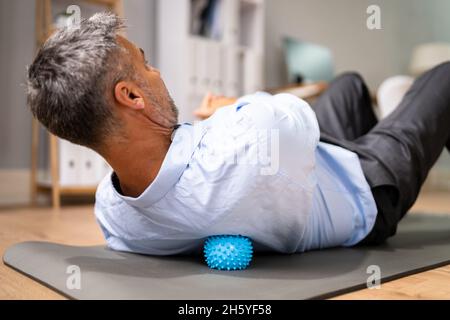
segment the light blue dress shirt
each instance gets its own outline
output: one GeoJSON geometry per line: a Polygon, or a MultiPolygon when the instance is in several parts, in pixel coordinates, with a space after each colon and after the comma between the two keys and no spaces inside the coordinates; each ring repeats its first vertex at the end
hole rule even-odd
{"type": "Polygon", "coordinates": [[[191,125],[183,124],[173,133],[171,145],[156,178],[138,198],[125,197],[120,192],[120,186],[114,173],[105,177],[99,185],[96,195],[95,213],[109,246],[113,249],[155,255],[164,255],[200,252],[204,239],[210,235],[239,234],[247,236],[254,240],[255,251],[276,251],[284,254],[337,246],[352,246],[364,238],[373,227],[377,212],[375,202],[368,184],[363,174],[357,154],[339,147],[319,142],[319,128],[315,114],[306,102],[290,94],[269,95],[265,92],[241,97],[235,104],[220,109],[208,119],[191,125]]]}

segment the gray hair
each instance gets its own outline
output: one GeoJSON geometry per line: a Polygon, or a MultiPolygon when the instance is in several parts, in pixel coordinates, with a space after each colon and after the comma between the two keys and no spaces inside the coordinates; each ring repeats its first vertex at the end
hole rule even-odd
{"type": "Polygon", "coordinates": [[[119,122],[112,109],[111,101],[115,83],[130,76],[133,66],[127,59],[120,59],[126,50],[117,43],[117,33],[124,28],[123,20],[111,13],[99,13],[86,20],[82,20],[79,26],[69,26],[59,30],[47,40],[38,53],[34,61],[28,70],[27,89],[27,100],[33,114],[50,132],[71,142],[93,148],[100,147],[104,138],[119,126],[119,122]]]}

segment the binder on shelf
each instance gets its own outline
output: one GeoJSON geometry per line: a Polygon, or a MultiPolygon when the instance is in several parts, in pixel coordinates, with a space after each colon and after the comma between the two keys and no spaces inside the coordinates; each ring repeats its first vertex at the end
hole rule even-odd
{"type": "Polygon", "coordinates": [[[201,39],[196,39],[196,60],[195,64],[196,68],[196,72],[195,72],[198,76],[198,82],[197,89],[199,94],[205,94],[209,91],[211,83],[211,76],[209,72],[207,64],[208,58],[208,41],[201,39]]]}
{"type": "Polygon", "coordinates": [[[80,147],[81,151],[80,166],[79,165],[80,171],[80,178],[79,185],[85,187],[96,187],[99,182],[102,171],[102,164],[99,159],[100,157],[97,153],[90,149],[84,147],[80,147]]]}
{"type": "Polygon", "coordinates": [[[234,48],[226,48],[224,51],[224,66],[223,70],[224,86],[224,95],[231,97],[237,97],[240,95],[239,86],[239,68],[241,67],[239,63],[239,51],[234,48]]]}
{"type": "Polygon", "coordinates": [[[224,35],[223,40],[226,44],[231,45],[237,45],[239,41],[239,21],[238,10],[239,4],[238,0],[226,0],[223,5],[224,17],[226,22],[224,26],[224,35]]]}
{"type": "Polygon", "coordinates": [[[59,182],[60,186],[65,187],[70,186],[74,186],[79,184],[80,160],[82,156],[80,147],[66,140],[59,139],[59,182]]]}
{"type": "Polygon", "coordinates": [[[211,20],[210,37],[213,39],[217,40],[221,40],[223,35],[224,20],[223,11],[223,6],[224,6],[223,2],[227,0],[211,0],[213,5],[212,9],[211,20]]]}
{"type": "Polygon", "coordinates": [[[244,89],[244,94],[248,94],[253,93],[259,90],[261,90],[262,86],[262,55],[256,51],[247,49],[243,51],[244,57],[244,85],[243,83],[244,89]]]}
{"type": "Polygon", "coordinates": [[[191,95],[195,95],[200,93],[199,87],[199,81],[198,64],[199,62],[197,58],[198,54],[198,50],[197,39],[192,37],[187,40],[187,44],[188,52],[187,50],[188,61],[187,65],[188,79],[188,91],[191,95]]]}
{"type": "Polygon", "coordinates": [[[96,187],[105,175],[112,170],[108,163],[99,155],[94,151],[85,147],[73,144],[68,141],[60,139],[59,146],[59,173],[60,179],[59,183],[61,187],[96,187]]]}
{"type": "Polygon", "coordinates": [[[218,95],[224,94],[223,93],[222,67],[222,48],[220,44],[212,42],[208,43],[208,59],[206,60],[208,73],[211,79],[209,90],[218,95]]]}

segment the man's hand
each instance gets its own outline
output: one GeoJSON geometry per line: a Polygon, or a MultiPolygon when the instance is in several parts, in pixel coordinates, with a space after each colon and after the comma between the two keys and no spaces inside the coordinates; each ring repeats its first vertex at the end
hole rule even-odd
{"type": "Polygon", "coordinates": [[[230,105],[236,102],[237,98],[232,97],[218,96],[214,95],[209,91],[205,96],[199,108],[194,111],[194,115],[201,119],[205,119],[209,117],[218,109],[222,107],[230,105]]]}

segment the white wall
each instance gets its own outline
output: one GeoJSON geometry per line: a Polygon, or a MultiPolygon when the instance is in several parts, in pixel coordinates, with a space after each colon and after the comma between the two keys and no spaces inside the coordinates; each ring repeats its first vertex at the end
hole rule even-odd
{"type": "Polygon", "coordinates": [[[450,11],[450,1],[446,0],[434,0],[434,5],[430,7],[426,6],[426,2],[425,0],[422,7],[426,7],[431,16],[435,17],[432,21],[433,32],[436,40],[450,42],[450,21],[449,17],[450,11]]]}
{"type": "Polygon", "coordinates": [[[445,36],[449,40],[449,24],[447,16],[450,8],[450,1],[444,0],[395,0],[341,0],[337,1],[323,0],[266,0],[267,4],[266,29],[266,81],[268,87],[275,87],[285,83],[285,68],[283,56],[281,38],[286,35],[292,36],[302,40],[315,42],[330,48],[334,54],[337,73],[349,70],[356,70],[362,73],[372,89],[376,89],[383,79],[391,75],[407,72],[407,67],[412,48],[419,43],[435,40],[445,36]],[[372,4],[378,4],[381,8],[382,30],[368,30],[366,26],[366,8],[372,4]]]}
{"type": "Polygon", "coordinates": [[[0,0],[0,123],[0,169],[11,168],[22,168],[29,167],[30,159],[31,115],[26,106],[25,90],[22,85],[25,81],[26,65],[30,63],[34,52],[34,1],[20,0],[13,1],[7,0],[0,0]]]}
{"type": "Polygon", "coordinates": [[[156,61],[156,55],[155,57],[156,47],[155,48],[156,40],[156,0],[124,0],[124,13],[126,21],[128,27],[127,36],[130,40],[137,44],[145,50],[147,59],[150,63],[155,65],[156,61]]]}

